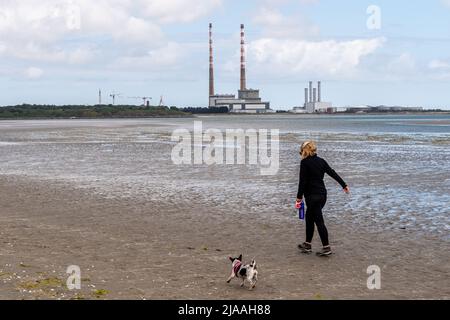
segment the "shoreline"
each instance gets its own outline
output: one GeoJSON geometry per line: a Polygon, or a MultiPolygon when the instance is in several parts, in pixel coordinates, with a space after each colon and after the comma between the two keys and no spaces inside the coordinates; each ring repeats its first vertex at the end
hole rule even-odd
{"type": "Polygon", "coordinates": [[[361,116],[377,116],[375,115],[383,116],[390,115],[388,116],[403,115],[401,116],[410,115],[450,115],[450,111],[446,111],[438,112],[434,111],[426,112],[428,111],[420,112],[375,112],[351,113],[347,112],[325,113],[292,113],[287,111],[283,112],[253,114],[237,113],[204,113],[180,115],[166,115],[144,116],[146,117],[139,116],[135,117],[129,116],[105,117],[36,117],[14,118],[4,118],[0,117],[0,121],[15,120],[98,120],[131,119],[161,119],[192,118],[212,116],[243,116],[247,117],[256,116],[278,116],[282,115],[291,116],[361,116]]]}
{"type": "Polygon", "coordinates": [[[13,121],[20,120],[112,120],[119,119],[117,120],[130,119],[137,119],[135,120],[144,119],[161,119],[168,118],[166,119],[183,118],[193,118],[193,116],[191,115],[177,115],[169,116],[165,115],[163,116],[159,116],[137,117],[74,117],[76,118],[70,117],[61,117],[51,118],[39,117],[33,118],[35,117],[21,118],[0,118],[0,121],[5,121],[9,120],[13,121]]]}
{"type": "MultiPolygon", "coordinates": [[[[336,224],[333,220],[328,220],[332,246],[335,253],[330,259],[300,254],[296,248],[304,234],[303,225],[295,218],[289,223],[260,219],[251,222],[228,215],[218,206],[212,206],[190,199],[179,199],[176,203],[163,201],[149,202],[137,197],[110,198],[98,195],[90,189],[80,189],[58,180],[42,181],[21,176],[0,175],[1,238],[3,245],[0,250],[0,298],[6,299],[450,299],[450,291],[445,285],[448,278],[448,258],[434,237],[417,239],[403,230],[383,233],[360,231],[352,225],[336,224]],[[244,253],[244,260],[255,258],[259,266],[260,278],[256,289],[252,292],[239,287],[239,281],[225,282],[230,268],[227,256],[244,253]],[[82,274],[82,291],[72,292],[65,288],[66,270],[69,265],[80,265],[82,274]],[[382,269],[382,290],[368,290],[366,286],[367,275],[366,268],[375,263],[382,269]]],[[[315,251],[321,246],[316,234],[313,244],[315,251]]]]}

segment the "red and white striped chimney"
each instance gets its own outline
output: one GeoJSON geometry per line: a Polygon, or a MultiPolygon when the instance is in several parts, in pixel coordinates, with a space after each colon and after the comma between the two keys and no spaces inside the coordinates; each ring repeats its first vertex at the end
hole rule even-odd
{"type": "Polygon", "coordinates": [[[213,96],[214,94],[214,73],[213,54],[213,48],[212,29],[212,23],[210,23],[209,26],[209,96],[213,96]]]}
{"type": "Polygon", "coordinates": [[[240,77],[240,90],[246,90],[246,75],[245,56],[245,45],[244,28],[244,24],[241,24],[241,58],[240,77]]]}

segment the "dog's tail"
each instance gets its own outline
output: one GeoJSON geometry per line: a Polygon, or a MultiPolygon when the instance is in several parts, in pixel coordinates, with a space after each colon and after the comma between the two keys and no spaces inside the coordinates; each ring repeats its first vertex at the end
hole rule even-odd
{"type": "Polygon", "coordinates": [[[250,265],[253,269],[257,269],[256,261],[254,260],[253,259],[250,265]]]}

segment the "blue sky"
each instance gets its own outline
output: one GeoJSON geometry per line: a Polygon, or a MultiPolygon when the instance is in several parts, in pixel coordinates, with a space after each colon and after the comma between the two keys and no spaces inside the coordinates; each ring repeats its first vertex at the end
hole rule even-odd
{"type": "Polygon", "coordinates": [[[262,98],[270,101],[274,109],[288,109],[303,103],[303,90],[308,80],[323,81],[323,99],[339,106],[378,104],[450,108],[450,0],[409,1],[319,0],[109,0],[24,0],[20,1],[2,0],[0,4],[0,105],[28,103],[79,104],[93,104],[97,102],[98,88],[103,90],[103,102],[112,102],[108,95],[113,92],[122,93],[121,103],[139,103],[140,100],[126,98],[137,96],[151,96],[157,103],[163,94],[165,104],[183,106],[206,106],[208,90],[208,22],[214,23],[214,37],[216,88],[217,93],[235,93],[239,84],[239,23],[246,25],[248,87],[260,88],[262,98]],[[370,5],[380,9],[379,29],[368,28],[367,21],[373,17],[367,10],[370,5]]]}

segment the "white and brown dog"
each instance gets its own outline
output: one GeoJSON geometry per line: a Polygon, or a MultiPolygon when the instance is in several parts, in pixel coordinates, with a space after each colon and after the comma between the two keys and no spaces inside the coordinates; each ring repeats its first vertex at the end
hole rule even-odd
{"type": "Polygon", "coordinates": [[[236,277],[242,279],[241,287],[245,286],[245,280],[249,281],[251,291],[256,285],[258,272],[257,270],[256,261],[254,260],[249,264],[242,264],[242,253],[239,257],[235,258],[229,257],[232,263],[232,269],[231,274],[227,281],[228,284],[232,279],[236,277]]]}

